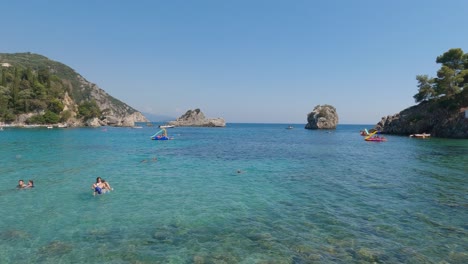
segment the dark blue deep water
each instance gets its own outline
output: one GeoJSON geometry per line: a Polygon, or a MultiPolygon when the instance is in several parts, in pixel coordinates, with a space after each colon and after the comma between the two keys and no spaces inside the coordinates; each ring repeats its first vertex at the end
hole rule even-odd
{"type": "Polygon", "coordinates": [[[358,132],[366,126],[342,125],[331,131],[305,130],[301,124],[288,131],[285,124],[228,124],[227,128],[176,128],[167,130],[174,139],[169,141],[152,141],[149,137],[157,131],[157,127],[129,128],[23,129],[5,128],[0,134],[0,263],[374,263],[468,263],[468,140],[429,139],[389,136],[387,142],[365,142],[358,132]],[[98,175],[112,184],[114,191],[94,198],[90,187],[98,175]],[[33,190],[14,190],[19,179],[34,179],[36,186],[33,190]]]}

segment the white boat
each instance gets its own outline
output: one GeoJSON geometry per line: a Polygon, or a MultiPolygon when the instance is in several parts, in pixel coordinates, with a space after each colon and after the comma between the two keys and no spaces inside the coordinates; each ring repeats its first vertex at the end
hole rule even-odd
{"type": "Polygon", "coordinates": [[[422,139],[427,138],[428,138],[432,135],[430,134],[423,133],[421,134],[414,134],[410,135],[410,137],[419,138],[424,138],[422,139]]]}
{"type": "Polygon", "coordinates": [[[176,126],[172,125],[160,125],[159,128],[173,128],[176,126]]]}
{"type": "Polygon", "coordinates": [[[47,129],[52,129],[54,127],[52,126],[47,126],[47,129]]]}
{"type": "Polygon", "coordinates": [[[285,128],[287,129],[293,129],[293,126],[289,126],[287,127],[285,128]]]}

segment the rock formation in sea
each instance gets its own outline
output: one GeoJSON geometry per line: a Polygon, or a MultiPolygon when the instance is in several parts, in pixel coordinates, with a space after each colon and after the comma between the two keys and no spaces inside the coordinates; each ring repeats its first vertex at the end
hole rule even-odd
{"type": "Polygon", "coordinates": [[[313,110],[313,111],[308,114],[307,119],[307,123],[305,127],[307,129],[336,129],[338,122],[339,118],[336,110],[333,106],[325,104],[326,105],[317,105],[313,110]]]}
{"type": "Polygon", "coordinates": [[[467,89],[451,98],[438,98],[428,101],[424,101],[417,105],[408,108],[396,114],[383,117],[377,124],[375,128],[385,134],[406,135],[425,133],[431,134],[432,137],[468,139],[468,118],[465,113],[468,109],[468,89],[467,89]]]}
{"type": "Polygon", "coordinates": [[[176,119],[178,120],[168,122],[168,125],[179,126],[184,126],[205,127],[225,127],[226,125],[225,120],[222,118],[209,118],[208,120],[200,109],[196,109],[194,110],[189,110],[184,114],[180,117],[176,119]]]}

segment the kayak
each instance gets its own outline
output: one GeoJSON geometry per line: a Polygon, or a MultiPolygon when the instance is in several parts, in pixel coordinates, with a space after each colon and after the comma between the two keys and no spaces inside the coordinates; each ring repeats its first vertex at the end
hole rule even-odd
{"type": "Polygon", "coordinates": [[[388,140],[384,137],[381,137],[377,135],[374,135],[378,133],[378,131],[374,131],[364,138],[365,141],[369,141],[380,142],[386,141],[388,140]]]}

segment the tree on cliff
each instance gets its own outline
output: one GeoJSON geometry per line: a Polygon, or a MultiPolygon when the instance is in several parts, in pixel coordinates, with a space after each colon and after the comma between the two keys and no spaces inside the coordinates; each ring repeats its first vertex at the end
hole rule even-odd
{"type": "Polygon", "coordinates": [[[66,88],[60,78],[51,74],[48,69],[44,68],[34,71],[30,68],[19,67],[8,66],[10,67],[2,67],[0,73],[0,121],[5,121],[7,122],[15,120],[15,115],[32,112],[38,113],[42,111],[48,115],[34,118],[29,122],[35,123],[43,119],[52,123],[57,123],[58,118],[54,115],[58,116],[63,109],[63,105],[60,100],[65,93],[66,88]]]}
{"type": "Polygon", "coordinates": [[[451,97],[468,87],[468,53],[465,54],[461,48],[454,48],[456,49],[451,49],[436,58],[436,63],[442,64],[441,68],[437,71],[437,77],[433,78],[429,78],[427,75],[420,75],[416,76],[419,89],[417,94],[413,96],[417,103],[426,100],[442,96],[451,97]]]}

